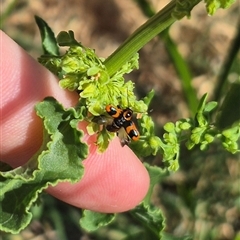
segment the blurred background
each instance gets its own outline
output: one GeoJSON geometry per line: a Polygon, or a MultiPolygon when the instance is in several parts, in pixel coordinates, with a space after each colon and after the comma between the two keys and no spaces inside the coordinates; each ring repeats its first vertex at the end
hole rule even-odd
{"type": "MultiPolygon", "coordinates": [[[[191,19],[185,18],[175,23],[166,31],[147,44],[140,52],[140,68],[126,77],[136,83],[136,93],[140,98],[145,96],[150,89],[155,89],[155,96],[151,105],[151,114],[156,123],[156,131],[161,136],[163,132],[162,127],[166,122],[173,121],[191,116],[194,108],[191,104],[190,93],[184,89],[184,78],[179,72],[177,65],[181,60],[186,67],[185,72],[191,79],[192,91],[199,100],[204,93],[209,92],[209,100],[221,100],[229,88],[223,88],[217,93],[220,76],[226,65],[234,42],[239,34],[239,1],[227,10],[218,10],[216,14],[211,17],[207,15],[204,4],[200,4],[193,9],[191,19]],[[175,58],[170,49],[177,49],[181,57],[175,58]]],[[[239,155],[232,155],[224,151],[217,142],[208,151],[202,152],[197,149],[187,152],[183,145],[181,153],[180,170],[164,179],[155,189],[152,202],[163,210],[166,217],[166,231],[170,236],[180,237],[188,234],[193,235],[193,239],[200,240],[204,239],[223,240],[240,239],[240,166],[239,155]]],[[[35,14],[46,21],[56,35],[61,31],[74,30],[75,38],[85,46],[95,49],[98,56],[106,58],[136,29],[147,20],[152,11],[156,12],[163,8],[169,1],[148,0],[144,7],[136,0],[107,0],[103,1],[91,0],[70,0],[66,1],[48,0],[1,0],[0,27],[35,59],[42,54],[40,34],[34,19],[35,14]]],[[[87,233],[79,227],[80,210],[59,201],[43,193],[41,204],[33,208],[34,220],[27,229],[16,235],[0,234],[0,239],[7,240],[47,239],[78,240],[107,239],[111,240],[126,239],[149,239],[145,229],[127,213],[119,214],[113,223],[93,233],[87,233]]],[[[226,81],[229,85],[235,82],[239,76],[240,55],[239,52],[232,62],[226,81]]],[[[153,165],[162,166],[161,156],[146,159],[153,165]]]]}

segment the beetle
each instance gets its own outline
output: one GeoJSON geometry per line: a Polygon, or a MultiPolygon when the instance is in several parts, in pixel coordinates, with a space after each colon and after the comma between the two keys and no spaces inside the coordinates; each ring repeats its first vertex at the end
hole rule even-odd
{"type": "Polygon", "coordinates": [[[116,132],[121,141],[122,146],[127,145],[128,145],[131,140],[136,141],[140,138],[140,136],[139,131],[138,131],[136,126],[132,120],[133,115],[133,111],[129,108],[123,109],[118,105],[116,108],[114,105],[108,104],[105,108],[106,111],[111,118],[110,119],[105,116],[99,116],[97,121],[94,121],[100,124],[101,124],[105,125],[107,130],[110,132],[116,132]]]}

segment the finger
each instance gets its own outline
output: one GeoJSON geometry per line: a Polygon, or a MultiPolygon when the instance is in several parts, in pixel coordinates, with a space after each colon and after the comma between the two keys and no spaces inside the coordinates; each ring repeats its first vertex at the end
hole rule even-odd
{"type": "Polygon", "coordinates": [[[0,36],[1,56],[1,61],[0,65],[1,77],[1,99],[0,104],[1,114],[0,118],[1,134],[2,136],[0,141],[1,151],[1,159],[14,167],[19,166],[26,162],[39,148],[41,146],[42,138],[42,121],[35,113],[34,107],[36,103],[41,101],[47,96],[53,96],[67,107],[73,105],[77,102],[77,95],[68,91],[60,90],[57,79],[48,71],[31,57],[12,40],[5,34],[2,31],[0,36]]]}
{"type": "Polygon", "coordinates": [[[128,147],[122,147],[118,138],[115,138],[110,144],[106,152],[100,154],[96,154],[96,147],[93,139],[90,138],[86,139],[89,146],[92,151],[86,160],[82,161],[85,168],[84,175],[80,182],[75,184],[65,183],[61,183],[54,187],[49,188],[48,192],[54,196],[70,204],[81,208],[93,210],[93,211],[110,213],[115,212],[122,212],[134,208],[146,195],[149,185],[149,177],[148,173],[136,156],[128,147]]]}
{"type": "MultiPolygon", "coordinates": [[[[0,35],[2,50],[2,56],[0,66],[1,78],[1,110],[0,129],[3,136],[0,141],[1,149],[1,159],[14,167],[22,165],[37,151],[41,144],[42,138],[42,121],[35,115],[34,106],[37,102],[41,101],[47,96],[53,96],[66,107],[76,104],[78,97],[76,94],[61,90],[55,77],[48,71],[29,56],[25,52],[3,33],[0,35]]],[[[63,200],[77,206],[103,212],[114,212],[125,211],[131,208],[140,202],[147,192],[149,184],[149,177],[145,168],[128,147],[122,148],[117,138],[111,143],[109,149],[103,154],[97,154],[93,139],[86,136],[86,140],[90,146],[91,153],[84,162],[85,172],[83,179],[79,183],[72,185],[65,183],[60,184],[56,187],[49,190],[50,193],[63,200]]]]}

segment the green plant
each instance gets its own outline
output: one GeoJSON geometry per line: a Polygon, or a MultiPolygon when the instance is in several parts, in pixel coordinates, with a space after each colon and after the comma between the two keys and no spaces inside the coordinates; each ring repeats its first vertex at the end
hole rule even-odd
{"type": "MultiPolygon", "coordinates": [[[[239,138],[239,116],[234,116],[226,127],[221,124],[221,116],[224,116],[224,110],[228,109],[228,104],[222,105],[222,114],[213,121],[212,112],[217,106],[216,102],[206,103],[207,94],[203,96],[199,103],[195,118],[183,119],[174,123],[168,122],[164,127],[165,133],[162,139],[155,135],[153,120],[147,114],[147,109],[153,95],[151,91],[143,100],[137,100],[133,92],[134,86],[131,81],[125,82],[123,75],[138,67],[138,58],[137,51],[147,42],[177,19],[190,14],[191,9],[200,1],[173,1],[135,32],[118,50],[105,60],[98,57],[93,50],[86,48],[75,39],[73,32],[61,32],[56,39],[47,24],[41,18],[36,18],[42,35],[44,55],[38,60],[59,77],[61,87],[74,91],[79,91],[79,102],[75,108],[65,109],[53,98],[47,98],[42,102],[36,105],[37,114],[43,119],[45,127],[45,135],[42,147],[39,151],[25,166],[12,170],[1,172],[1,196],[3,223],[10,218],[12,205],[18,206],[13,213],[22,216],[17,223],[14,219],[6,224],[1,224],[1,230],[15,233],[24,228],[32,218],[29,209],[36,200],[40,192],[50,184],[55,185],[59,182],[66,179],[72,182],[79,181],[83,173],[83,168],[80,162],[87,157],[87,145],[78,140],[82,138],[82,132],[77,129],[77,123],[84,120],[89,122],[88,129],[91,134],[98,134],[97,144],[100,152],[104,151],[114,135],[105,130],[99,131],[99,126],[91,119],[105,114],[105,106],[110,103],[124,107],[129,107],[135,112],[144,115],[138,120],[141,137],[139,141],[130,143],[130,147],[141,157],[145,157],[161,153],[168,169],[164,170],[146,165],[151,177],[151,185],[148,194],[142,204],[130,212],[135,218],[142,222],[144,226],[148,226],[153,235],[157,240],[163,234],[164,224],[164,219],[160,210],[150,205],[150,197],[155,184],[170,171],[177,171],[179,164],[180,145],[184,140],[188,149],[192,149],[196,144],[203,150],[216,139],[220,140],[224,148],[230,152],[235,153],[239,151],[237,142],[239,138]],[[69,50],[63,55],[59,55],[58,46],[68,46],[69,50]],[[60,180],[58,173],[62,168],[68,169],[60,180]],[[53,156],[64,149],[62,160],[53,156]],[[69,164],[67,155],[71,155],[71,164],[69,164]],[[18,199],[11,197],[17,193],[18,199]],[[47,164],[50,158],[53,165],[47,164]]],[[[93,230],[112,221],[115,215],[110,215],[95,213],[85,210],[80,224],[88,230],[93,230]]],[[[208,11],[211,15],[219,3],[208,2],[208,11]]],[[[220,7],[226,7],[233,2],[226,2],[220,7]]],[[[226,102],[233,96],[230,90],[226,102]]],[[[238,88],[239,84],[233,88],[238,88]]]]}

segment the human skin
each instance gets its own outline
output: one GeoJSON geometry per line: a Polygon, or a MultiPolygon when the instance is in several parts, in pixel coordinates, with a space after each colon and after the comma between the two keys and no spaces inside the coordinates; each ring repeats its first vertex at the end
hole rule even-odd
{"type": "MultiPolygon", "coordinates": [[[[20,166],[28,161],[28,160],[40,147],[42,140],[43,125],[41,119],[35,114],[34,105],[42,100],[49,95],[55,98],[66,107],[74,106],[77,102],[79,96],[74,92],[65,91],[59,87],[57,78],[30,56],[10,38],[0,30],[0,134],[0,150],[1,160],[14,167],[20,166]]],[[[113,213],[126,211],[135,207],[143,199],[147,192],[149,187],[149,175],[142,163],[127,146],[122,147],[117,137],[111,142],[107,150],[101,154],[97,153],[95,143],[94,145],[95,137],[86,134],[85,124],[80,124],[80,128],[85,132],[84,140],[89,146],[90,154],[83,162],[85,169],[83,178],[77,184],[64,183],[60,183],[56,186],[47,188],[48,193],[70,204],[82,208],[101,212],[113,213]]]]}

